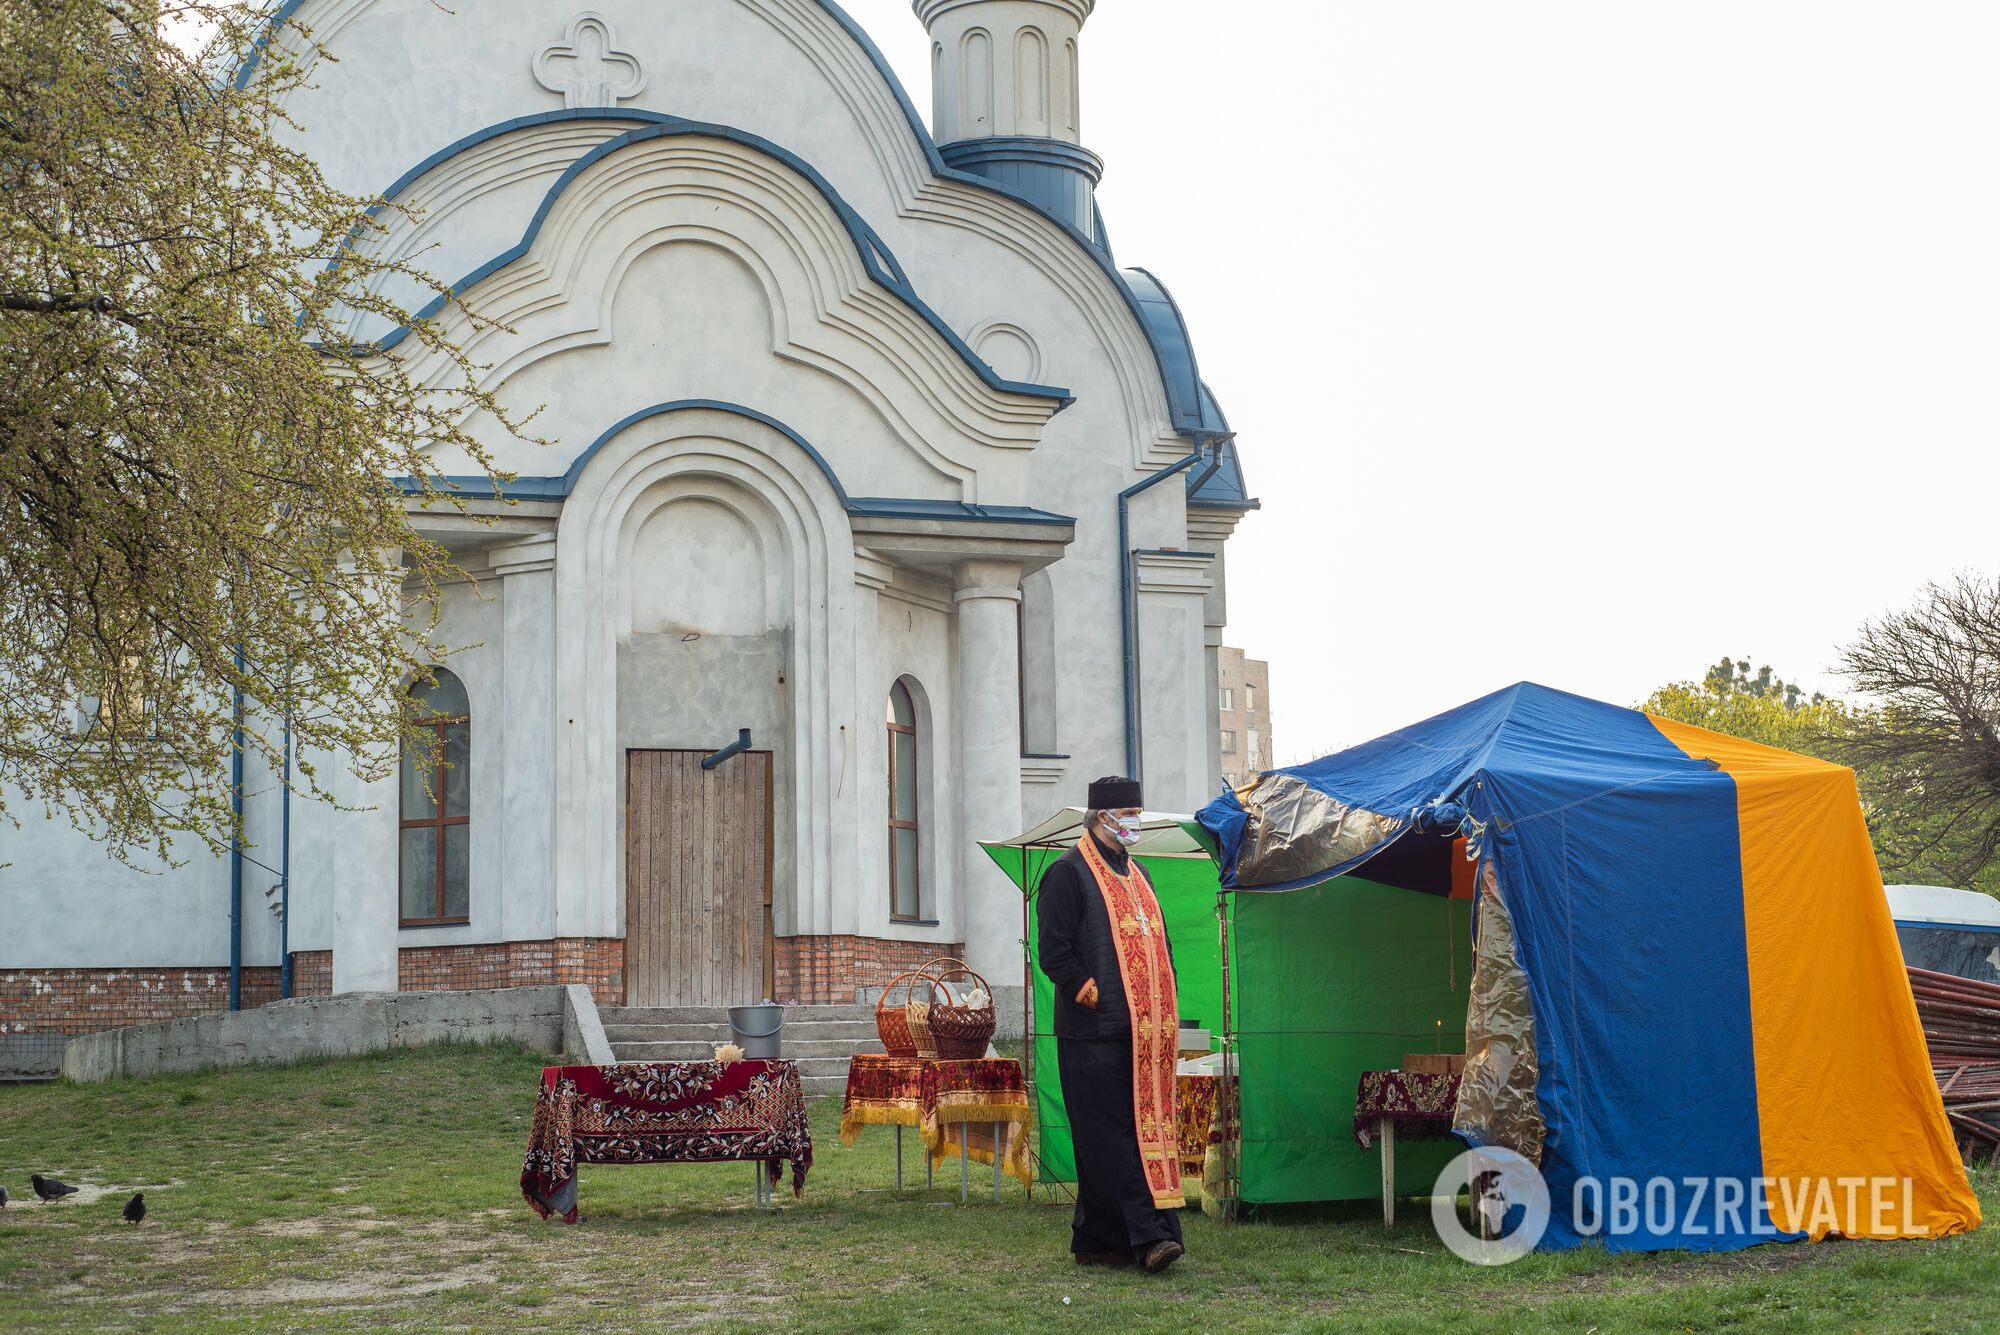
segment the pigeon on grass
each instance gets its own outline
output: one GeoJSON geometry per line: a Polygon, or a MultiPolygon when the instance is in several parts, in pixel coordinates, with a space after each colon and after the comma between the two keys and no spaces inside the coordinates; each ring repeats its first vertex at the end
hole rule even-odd
{"type": "Polygon", "coordinates": [[[64,1196],[76,1193],[80,1188],[63,1183],[52,1177],[45,1177],[39,1174],[31,1174],[31,1184],[37,1197],[44,1202],[54,1201],[64,1196]]]}
{"type": "Polygon", "coordinates": [[[10,1199],[9,1194],[4,1184],[0,1184],[0,1208],[4,1208],[10,1199]]]}
{"type": "Polygon", "coordinates": [[[145,1216],[147,1209],[142,1193],[136,1193],[123,1207],[122,1216],[124,1220],[135,1225],[139,1224],[145,1216]]]}

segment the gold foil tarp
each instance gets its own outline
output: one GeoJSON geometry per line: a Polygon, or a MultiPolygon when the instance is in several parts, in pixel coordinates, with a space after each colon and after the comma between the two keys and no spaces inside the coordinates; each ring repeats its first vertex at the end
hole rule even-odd
{"type": "Polygon", "coordinates": [[[1284,884],[1310,877],[1365,856],[1406,830],[1409,821],[1345,804],[1286,773],[1265,774],[1236,792],[1248,819],[1235,867],[1236,884],[1246,888],[1284,884]]]}
{"type": "Polygon", "coordinates": [[[1467,1013],[1467,1056],[1452,1128],[1481,1145],[1506,1147],[1539,1166],[1546,1128],[1536,1098],[1538,1068],[1532,1003],[1526,977],[1519,964],[1511,918],[1502,900],[1492,862],[1481,863],[1479,930],[1467,1013]]]}

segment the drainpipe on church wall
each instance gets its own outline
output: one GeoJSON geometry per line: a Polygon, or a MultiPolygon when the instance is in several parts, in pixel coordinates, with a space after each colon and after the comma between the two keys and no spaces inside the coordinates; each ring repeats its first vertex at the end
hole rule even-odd
{"type": "Polygon", "coordinates": [[[292,750],[292,730],[288,711],[283,720],[283,781],[281,789],[280,884],[279,948],[280,966],[280,999],[290,999],[293,992],[293,962],[289,947],[289,874],[292,750]]]}
{"type": "MultiPolygon", "coordinates": [[[[1195,451],[1118,493],[1119,547],[1121,566],[1121,620],[1124,678],[1126,777],[1142,779],[1141,770],[1136,557],[1130,538],[1130,502],[1137,496],[1166,479],[1178,475],[1208,457],[1214,437],[1206,433],[1195,434],[1195,451]]],[[[1221,466],[1221,454],[1218,448],[1193,490],[1198,490],[1221,466]]]]}
{"type": "Polygon", "coordinates": [[[233,658],[238,680],[232,691],[232,749],[230,768],[232,826],[230,852],[230,929],[229,1010],[241,1010],[242,952],[242,912],[244,777],[244,696],[240,681],[245,665],[244,649],[239,642],[233,658]]]}

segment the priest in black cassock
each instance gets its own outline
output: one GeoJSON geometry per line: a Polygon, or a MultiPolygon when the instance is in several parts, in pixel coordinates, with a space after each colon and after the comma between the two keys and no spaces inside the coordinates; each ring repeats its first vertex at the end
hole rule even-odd
{"type": "Polygon", "coordinates": [[[1077,1264],[1138,1265],[1162,1272],[1183,1254],[1175,1081],[1179,1028],[1171,951],[1156,898],[1142,868],[1127,852],[1140,838],[1142,797],[1137,780],[1107,777],[1089,785],[1088,833],[1045,872],[1037,894],[1039,964],[1054,985],[1058,1063],[1074,1146],[1078,1186],[1071,1247],[1077,1264]]]}

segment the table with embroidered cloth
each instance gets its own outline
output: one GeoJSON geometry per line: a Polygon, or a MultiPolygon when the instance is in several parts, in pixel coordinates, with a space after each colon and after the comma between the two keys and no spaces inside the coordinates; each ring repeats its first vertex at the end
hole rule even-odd
{"type": "Polygon", "coordinates": [[[842,1145],[853,1146],[865,1125],[892,1125],[898,1129],[898,1188],[901,1184],[901,1127],[916,1127],[927,1152],[927,1176],[954,1153],[961,1159],[961,1199],[969,1195],[969,1161],[993,1165],[996,1200],[1003,1171],[1033,1190],[1029,1135],[1032,1118],[1028,1092],[1020,1063],[1012,1059],[938,1060],[862,1053],[852,1059],[841,1119],[842,1145]]]}
{"type": "Polygon", "coordinates": [[[1353,1131],[1364,1150],[1379,1140],[1382,1163],[1383,1210],[1385,1226],[1393,1226],[1395,1189],[1394,1151],[1397,1139],[1436,1140],[1450,1136],[1461,1076],[1457,1074],[1388,1070],[1362,1072],[1358,1081],[1353,1131]]]}
{"type": "Polygon", "coordinates": [[[812,1147],[802,1086],[795,1062],[743,1060],[544,1067],[521,1178],[522,1195],[541,1217],[557,1216],[571,1225],[578,1221],[577,1164],[755,1163],[759,1205],[781,1178],[784,1161],[791,1162],[793,1193],[800,1196],[812,1161],[812,1147]]]}

